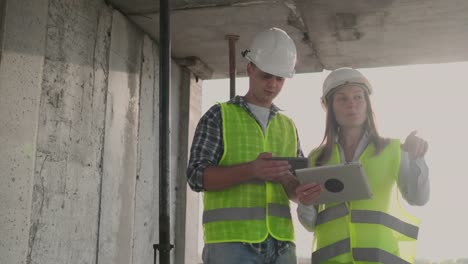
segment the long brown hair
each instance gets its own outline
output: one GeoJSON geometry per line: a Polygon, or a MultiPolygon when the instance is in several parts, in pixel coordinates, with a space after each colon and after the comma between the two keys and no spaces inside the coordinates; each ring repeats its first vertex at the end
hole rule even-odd
{"type": "MultiPolygon", "coordinates": [[[[334,90],[331,95],[327,96],[328,99],[326,100],[325,105],[327,110],[326,119],[326,126],[323,140],[319,147],[319,154],[315,162],[315,166],[321,166],[325,164],[329,161],[334,146],[339,133],[339,125],[336,119],[335,114],[333,110],[333,104],[334,96],[336,89],[334,90]]],[[[373,143],[375,147],[375,151],[374,155],[378,155],[383,149],[390,141],[389,139],[386,139],[380,136],[377,130],[376,125],[375,117],[367,89],[364,89],[365,98],[367,105],[367,121],[364,125],[364,129],[368,131],[369,135],[369,143],[373,143]]]]}

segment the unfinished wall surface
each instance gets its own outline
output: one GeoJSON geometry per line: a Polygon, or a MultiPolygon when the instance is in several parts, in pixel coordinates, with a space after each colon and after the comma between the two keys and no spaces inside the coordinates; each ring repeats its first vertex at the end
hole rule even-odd
{"type": "MultiPolygon", "coordinates": [[[[189,188],[186,188],[186,213],[185,217],[188,221],[185,221],[185,263],[189,264],[202,263],[201,259],[198,252],[198,247],[204,245],[199,245],[198,237],[200,236],[198,227],[200,226],[201,218],[199,215],[200,211],[200,200],[201,194],[193,191],[189,188]]],[[[197,78],[191,77],[190,94],[190,98],[188,116],[189,120],[188,135],[188,146],[191,146],[196,127],[202,115],[202,86],[203,82],[197,78]]],[[[188,147],[187,151],[188,155],[190,151],[188,147]]]]}
{"type": "Polygon", "coordinates": [[[110,27],[111,14],[100,1],[83,1],[65,2],[57,0],[51,0],[48,4],[47,42],[42,80],[39,112],[39,123],[36,142],[37,150],[35,154],[36,160],[29,235],[29,251],[26,263],[71,263],[79,259],[84,263],[93,263],[96,259],[96,241],[98,236],[99,208],[103,143],[102,141],[105,107],[105,94],[107,83],[99,74],[107,70],[107,62],[108,37],[106,33],[110,27]]]}
{"type": "Polygon", "coordinates": [[[143,40],[143,60],[141,68],[140,95],[139,138],[138,161],[138,168],[136,180],[135,195],[135,205],[134,242],[133,263],[152,263],[154,254],[152,244],[159,240],[159,167],[159,91],[158,86],[159,76],[158,57],[159,51],[150,38],[145,36],[143,40]]]}
{"type": "Polygon", "coordinates": [[[3,43],[4,28],[5,10],[5,0],[0,0],[0,55],[0,59],[1,61],[2,52],[3,48],[2,49],[1,47],[3,47],[3,43]]]}
{"type": "Polygon", "coordinates": [[[46,44],[47,0],[32,0],[28,1],[5,1],[5,17],[4,21],[2,55],[0,65],[0,186],[0,263],[25,263],[28,250],[32,192],[32,188],[35,171],[36,139],[36,133],[38,125],[38,112],[41,90],[45,48],[46,44]]]}
{"type": "MultiPolygon", "coordinates": [[[[40,264],[61,263],[152,263],[154,258],[153,245],[159,241],[158,213],[159,201],[159,66],[157,45],[125,17],[102,1],[90,0],[2,0],[5,8],[0,65],[0,188],[0,263],[36,263],[40,264]]],[[[190,72],[173,63],[171,80],[170,141],[162,144],[170,144],[171,160],[169,169],[171,202],[172,243],[186,243],[174,239],[178,229],[174,224],[186,222],[177,218],[185,211],[185,191],[180,195],[175,193],[185,182],[185,175],[180,172],[186,166],[187,150],[188,117],[180,118],[188,113],[190,72]]]]}
{"type": "Polygon", "coordinates": [[[98,257],[99,263],[130,263],[132,258],[134,207],[135,189],[137,166],[138,121],[141,54],[143,35],[124,19],[116,10],[113,15],[109,69],[105,136],[104,145],[103,172],[101,200],[101,211],[99,227],[99,253],[98,257]]]}
{"type": "MultiPolygon", "coordinates": [[[[175,89],[180,91],[178,98],[180,98],[178,104],[179,108],[178,131],[179,131],[176,144],[175,145],[178,154],[175,161],[176,171],[176,175],[185,175],[188,159],[187,155],[188,151],[189,121],[189,114],[190,108],[188,107],[190,102],[191,75],[188,69],[182,69],[181,76],[180,89],[175,89]]],[[[185,227],[186,211],[186,196],[187,182],[185,177],[176,177],[174,185],[175,202],[174,207],[176,211],[175,215],[180,216],[175,219],[177,228],[175,231],[174,242],[176,246],[174,250],[175,263],[184,263],[186,250],[186,235],[187,235],[185,227]]]]}

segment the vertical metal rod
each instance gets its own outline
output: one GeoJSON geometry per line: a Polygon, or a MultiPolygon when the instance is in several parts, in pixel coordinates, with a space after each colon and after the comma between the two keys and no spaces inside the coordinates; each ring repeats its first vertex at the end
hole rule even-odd
{"type": "Polygon", "coordinates": [[[236,67],[236,42],[239,38],[239,36],[237,35],[226,35],[226,39],[228,39],[229,47],[229,66],[230,86],[230,98],[233,98],[236,94],[236,87],[235,83],[237,70],[236,67]]]}
{"type": "Polygon", "coordinates": [[[158,245],[160,244],[153,244],[154,256],[154,262],[152,263],[157,264],[157,257],[158,245]]]}
{"type": "Polygon", "coordinates": [[[159,111],[160,129],[159,143],[160,147],[159,152],[159,175],[160,179],[159,184],[159,243],[155,248],[160,251],[160,264],[170,264],[170,250],[174,247],[170,243],[170,208],[169,199],[170,195],[169,169],[170,146],[169,131],[170,80],[171,72],[171,60],[170,11],[169,0],[159,0],[160,8],[160,68],[159,75],[160,79],[159,83],[160,91],[160,107],[159,111]]]}

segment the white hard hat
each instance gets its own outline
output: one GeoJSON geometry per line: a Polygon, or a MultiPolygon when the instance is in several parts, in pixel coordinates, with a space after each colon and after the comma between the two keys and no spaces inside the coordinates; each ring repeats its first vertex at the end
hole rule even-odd
{"type": "Polygon", "coordinates": [[[369,95],[372,94],[373,89],[367,78],[363,74],[357,70],[352,68],[346,67],[342,67],[344,68],[339,68],[333,71],[328,75],[323,84],[323,88],[322,101],[325,102],[327,98],[334,89],[343,85],[348,84],[356,84],[366,88],[369,95]]]}
{"type": "Polygon", "coordinates": [[[295,72],[294,68],[296,63],[297,57],[296,47],[293,41],[284,30],[276,28],[269,28],[269,29],[259,33],[253,40],[249,49],[244,51],[242,54],[245,58],[253,63],[261,70],[267,73],[277,76],[291,78],[295,72]]]}

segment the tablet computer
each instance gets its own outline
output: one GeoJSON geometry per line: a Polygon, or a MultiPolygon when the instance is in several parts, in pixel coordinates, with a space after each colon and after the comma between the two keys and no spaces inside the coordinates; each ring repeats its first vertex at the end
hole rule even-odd
{"type": "Polygon", "coordinates": [[[296,174],[295,171],[299,169],[309,168],[309,162],[308,158],[300,157],[273,157],[268,159],[273,160],[284,160],[288,161],[291,166],[291,169],[294,175],[296,174]]]}
{"type": "Polygon", "coordinates": [[[356,162],[337,165],[332,165],[310,168],[300,169],[296,170],[296,174],[301,184],[304,183],[315,182],[320,184],[322,188],[322,192],[315,204],[341,202],[353,200],[372,199],[372,192],[369,185],[367,176],[361,164],[357,162],[356,162]]]}

